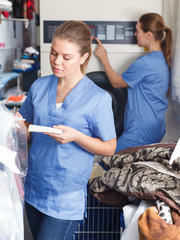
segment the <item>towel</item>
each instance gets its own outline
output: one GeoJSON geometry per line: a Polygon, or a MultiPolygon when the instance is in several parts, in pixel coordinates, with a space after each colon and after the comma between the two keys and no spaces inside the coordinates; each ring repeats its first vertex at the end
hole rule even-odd
{"type": "Polygon", "coordinates": [[[156,240],[154,239],[163,240],[180,240],[180,217],[175,210],[172,210],[172,212],[173,224],[169,224],[158,215],[158,211],[156,207],[154,206],[149,208],[138,218],[139,238],[141,240],[156,240]]]}

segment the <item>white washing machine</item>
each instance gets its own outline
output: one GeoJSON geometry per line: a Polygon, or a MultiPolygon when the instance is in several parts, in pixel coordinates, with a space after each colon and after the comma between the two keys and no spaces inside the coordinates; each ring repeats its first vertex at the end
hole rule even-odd
{"type": "MultiPolygon", "coordinates": [[[[111,0],[113,1],[105,0],[93,0],[89,1],[83,0],[68,0],[64,1],[60,0],[40,0],[40,46],[41,68],[41,72],[42,76],[52,73],[51,72],[49,61],[49,54],[51,43],[51,37],[57,22],[69,20],[81,20],[89,23],[89,26],[95,26],[97,31],[97,35],[103,42],[108,54],[112,66],[117,73],[119,73],[125,70],[129,64],[139,56],[144,53],[144,49],[140,48],[136,44],[126,41],[122,41],[122,38],[131,37],[132,32],[131,25],[132,22],[136,22],[141,15],[148,12],[156,12],[162,15],[163,11],[163,4],[164,0],[138,0],[134,1],[130,0],[111,0]],[[113,31],[116,32],[114,38],[112,35],[113,31]],[[126,28],[124,24],[130,24],[126,28]],[[126,29],[122,35],[122,29],[126,29]],[[47,41],[48,37],[50,41],[47,41]]],[[[104,70],[101,64],[93,52],[87,71],[88,72],[104,70]]],[[[92,49],[94,53],[96,46],[95,41],[92,46],[92,49]]]]}

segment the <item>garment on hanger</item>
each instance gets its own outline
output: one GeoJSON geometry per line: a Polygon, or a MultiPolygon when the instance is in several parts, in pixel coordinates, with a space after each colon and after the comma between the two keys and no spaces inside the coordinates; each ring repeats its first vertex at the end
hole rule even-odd
{"type": "Polygon", "coordinates": [[[13,15],[13,18],[22,18],[23,16],[23,8],[24,0],[11,0],[13,8],[13,13],[12,11],[13,15]]]}
{"type": "Polygon", "coordinates": [[[26,17],[26,18],[30,20],[33,19],[33,14],[35,11],[35,4],[34,0],[26,0],[26,4],[25,2],[26,5],[24,9],[24,11],[27,11],[25,12],[27,13],[24,12],[25,15],[26,13],[26,17]]]}

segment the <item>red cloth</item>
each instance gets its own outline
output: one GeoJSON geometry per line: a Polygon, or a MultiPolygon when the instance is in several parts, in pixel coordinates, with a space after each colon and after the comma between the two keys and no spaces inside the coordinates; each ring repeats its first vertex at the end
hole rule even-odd
{"type": "Polygon", "coordinates": [[[3,16],[6,18],[10,17],[9,16],[9,12],[2,12],[3,16]]]}
{"type": "Polygon", "coordinates": [[[33,19],[33,13],[35,10],[35,5],[34,0],[28,0],[27,3],[27,17],[29,20],[33,19]]]}

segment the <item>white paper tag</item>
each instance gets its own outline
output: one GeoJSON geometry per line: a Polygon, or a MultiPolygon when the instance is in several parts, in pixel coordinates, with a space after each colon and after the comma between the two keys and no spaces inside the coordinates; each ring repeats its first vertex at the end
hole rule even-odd
{"type": "Polygon", "coordinates": [[[50,127],[35,125],[29,125],[28,131],[31,132],[47,132],[61,134],[62,132],[62,130],[60,129],[58,129],[50,127]]]}
{"type": "Polygon", "coordinates": [[[173,161],[179,157],[180,157],[180,139],[179,139],[173,152],[169,161],[169,164],[172,165],[173,161]]]}

